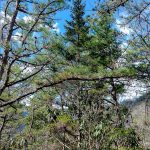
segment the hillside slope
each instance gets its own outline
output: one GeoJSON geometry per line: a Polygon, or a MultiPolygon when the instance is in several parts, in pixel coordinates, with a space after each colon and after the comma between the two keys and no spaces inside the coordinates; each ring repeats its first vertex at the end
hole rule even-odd
{"type": "Polygon", "coordinates": [[[127,101],[123,103],[130,109],[130,110],[132,117],[132,121],[130,123],[131,126],[135,128],[138,134],[145,149],[146,150],[150,149],[150,93],[146,93],[146,94],[137,99],[138,100],[132,101],[127,101]]]}

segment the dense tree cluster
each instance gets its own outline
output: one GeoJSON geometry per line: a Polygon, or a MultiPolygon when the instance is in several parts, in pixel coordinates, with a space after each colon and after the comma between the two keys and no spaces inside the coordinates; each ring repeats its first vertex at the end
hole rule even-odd
{"type": "MultiPolygon", "coordinates": [[[[123,104],[122,99],[126,93],[131,101],[134,97],[135,89],[142,95],[149,97],[150,63],[150,44],[149,27],[150,3],[146,0],[137,2],[133,0],[107,0],[101,1],[97,0],[92,11],[93,14],[86,16],[86,3],[81,0],[72,0],[70,9],[71,11],[71,20],[66,22],[64,35],[56,31],[55,16],[58,12],[68,8],[68,1],[60,0],[1,0],[0,5],[0,149],[5,150],[23,149],[68,150],[124,150],[129,149],[137,150],[146,149],[143,138],[137,128],[133,125],[134,119],[130,113],[130,109],[123,104]],[[144,85],[144,90],[140,92],[140,86],[134,88],[133,92],[127,89],[135,83],[144,85]],[[120,11],[126,12],[125,16],[120,15],[120,11]]],[[[150,124],[146,116],[145,121],[148,127],[150,124]]],[[[148,99],[145,106],[150,106],[148,99]]],[[[147,113],[149,107],[145,107],[147,113]]]]}

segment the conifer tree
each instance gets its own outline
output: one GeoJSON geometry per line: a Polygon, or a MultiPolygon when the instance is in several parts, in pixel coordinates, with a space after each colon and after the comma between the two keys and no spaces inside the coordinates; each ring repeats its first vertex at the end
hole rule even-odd
{"type": "MultiPolygon", "coordinates": [[[[69,44],[66,54],[66,59],[70,60],[70,59],[79,65],[82,64],[83,64],[83,58],[85,50],[85,46],[87,42],[89,39],[88,32],[89,34],[89,27],[86,22],[84,17],[85,13],[85,5],[82,0],[74,0],[73,2],[73,6],[71,10],[71,21],[67,21],[67,23],[65,27],[66,29],[66,39],[69,44]]],[[[72,103],[69,107],[69,108],[73,108],[74,110],[73,110],[75,114],[74,114],[78,119],[79,127],[81,126],[82,120],[82,111],[81,113],[83,106],[82,107],[83,102],[83,99],[82,86],[80,82],[77,82],[77,85],[79,89],[78,92],[78,97],[76,100],[77,107],[75,109],[74,108],[75,105],[72,103]]],[[[78,134],[79,134],[77,147],[80,148],[81,148],[81,143],[83,135],[81,129],[79,129],[78,134]]],[[[76,89],[76,87],[72,87],[75,89],[76,89]]]]}
{"type": "Polygon", "coordinates": [[[113,67],[114,64],[121,54],[121,51],[120,46],[121,42],[117,39],[119,34],[119,32],[111,26],[113,26],[113,19],[111,15],[109,14],[97,14],[97,17],[92,19],[91,23],[92,37],[90,42],[88,43],[89,47],[88,46],[89,52],[89,60],[93,60],[90,62],[86,62],[91,64],[93,69],[93,65],[95,69],[96,70],[91,70],[96,72],[98,71],[97,68],[99,66],[104,66],[102,67],[106,69],[106,68],[113,69],[114,65],[113,67]]]}
{"type": "Polygon", "coordinates": [[[66,29],[66,38],[69,43],[74,47],[67,51],[66,55],[67,59],[69,57],[73,58],[76,62],[79,62],[81,59],[81,54],[84,50],[85,43],[87,42],[89,38],[88,36],[89,28],[84,18],[85,10],[85,4],[83,4],[82,0],[74,0],[73,2],[73,6],[71,10],[71,21],[67,21],[67,23],[65,27],[66,29]]]}

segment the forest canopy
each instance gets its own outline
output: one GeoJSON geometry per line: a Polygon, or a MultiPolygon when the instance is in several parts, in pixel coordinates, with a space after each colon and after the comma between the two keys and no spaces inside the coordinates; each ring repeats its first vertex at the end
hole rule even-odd
{"type": "Polygon", "coordinates": [[[43,150],[131,150],[142,150],[150,148],[150,139],[147,139],[146,134],[150,133],[150,104],[149,100],[150,96],[150,14],[150,2],[147,0],[95,0],[94,2],[89,0],[5,0],[1,0],[0,3],[0,149],[3,150],[43,150]],[[132,108],[139,99],[144,102],[144,106],[136,115],[140,115],[144,110],[144,123],[139,128],[139,121],[133,114],[132,108]]]}

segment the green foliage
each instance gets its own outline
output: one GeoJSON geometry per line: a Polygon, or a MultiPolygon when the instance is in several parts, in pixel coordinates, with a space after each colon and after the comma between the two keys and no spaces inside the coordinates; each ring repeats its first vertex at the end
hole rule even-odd
{"type": "MultiPolygon", "coordinates": [[[[117,41],[117,36],[118,34],[116,30],[112,28],[112,21],[113,23],[112,16],[107,14],[105,15],[97,16],[97,18],[95,18],[92,20],[91,21],[91,28],[93,36],[92,37],[91,42],[88,43],[89,47],[88,47],[90,51],[90,55],[92,59],[96,59],[97,61],[94,63],[92,63],[92,66],[96,68],[97,68],[98,65],[103,65],[101,66],[107,67],[111,65],[113,65],[114,61],[118,59],[121,54],[121,49],[119,48],[120,42],[117,41]]],[[[96,69],[95,71],[97,71],[96,69]]]]}
{"type": "Polygon", "coordinates": [[[85,45],[89,39],[88,35],[89,31],[89,27],[86,22],[84,18],[84,14],[85,14],[84,10],[85,6],[82,1],[83,0],[74,0],[73,3],[73,7],[71,11],[71,16],[72,20],[71,21],[67,21],[67,23],[65,27],[66,29],[66,37],[65,37],[69,45],[68,49],[66,51],[66,55],[65,55],[68,60],[73,60],[77,62],[81,61],[81,55],[85,50],[85,45]]]}
{"type": "MultiPolygon", "coordinates": [[[[126,120],[130,114],[127,108],[120,105],[119,96],[124,93],[127,79],[135,79],[141,73],[148,73],[149,64],[145,63],[145,54],[141,53],[146,50],[142,46],[137,50],[135,45],[131,42],[131,47],[127,50],[125,55],[126,59],[126,64],[118,64],[118,60],[124,56],[121,47],[121,40],[117,38],[120,33],[113,26],[114,21],[112,14],[104,13],[97,13],[85,20],[85,5],[82,0],[74,0],[71,10],[71,21],[67,21],[65,27],[66,33],[62,36],[49,28],[53,25],[53,21],[46,21],[52,17],[48,15],[48,12],[59,6],[63,6],[64,0],[52,1],[47,0],[52,4],[44,11],[45,15],[39,16],[39,21],[35,27],[35,32],[39,32],[40,37],[33,37],[35,33],[31,32],[27,38],[27,42],[23,48],[17,41],[11,43],[13,44],[7,68],[14,57],[18,61],[12,65],[11,69],[6,71],[4,75],[10,74],[8,80],[4,78],[0,83],[4,83],[4,90],[0,96],[1,100],[0,104],[4,104],[31,90],[35,90],[31,96],[30,95],[24,99],[20,98],[18,103],[13,103],[1,108],[0,123],[1,132],[0,133],[0,142],[2,149],[46,149],[59,150],[63,149],[82,150],[116,150],[114,149],[122,150],[127,149],[132,150],[136,150],[140,149],[139,138],[133,128],[127,127],[126,120]],[[30,77],[29,76],[39,70],[42,69],[38,73],[30,77]],[[78,78],[86,79],[86,81],[77,81],[78,78]],[[19,81],[17,80],[23,80],[11,86],[11,83],[19,81]],[[136,61],[141,61],[137,66],[135,63],[136,61]],[[40,91],[35,89],[43,86],[40,91]],[[18,58],[19,55],[26,55],[23,57],[18,58]],[[97,78],[97,80],[90,80],[93,78],[97,78]],[[27,70],[28,66],[31,70],[27,70]],[[70,80],[73,76],[74,80],[70,80]],[[21,102],[22,99],[26,101],[21,102]],[[49,87],[49,85],[54,85],[49,87]]],[[[18,25],[26,29],[23,33],[23,37],[27,34],[28,28],[31,28],[38,13],[47,6],[45,1],[39,1],[38,4],[35,2],[30,16],[34,17],[27,23],[23,20],[18,20],[18,25]]],[[[25,2],[21,2],[19,7],[23,7],[26,11],[30,11],[25,2]]],[[[6,48],[10,49],[10,44],[6,42],[6,48]]]]}
{"type": "Polygon", "coordinates": [[[113,129],[110,135],[109,142],[107,142],[111,144],[109,145],[117,144],[117,145],[119,148],[124,147],[125,147],[129,149],[140,149],[139,146],[138,139],[134,130],[129,128],[129,129],[120,128],[117,128],[113,129]]]}

